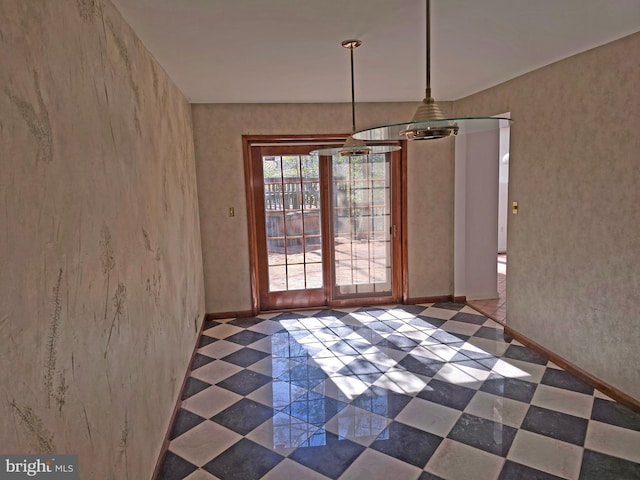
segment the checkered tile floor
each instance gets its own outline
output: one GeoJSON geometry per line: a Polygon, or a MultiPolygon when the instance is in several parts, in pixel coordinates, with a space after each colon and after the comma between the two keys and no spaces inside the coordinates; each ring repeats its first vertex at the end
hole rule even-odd
{"type": "Polygon", "coordinates": [[[462,304],[442,304],[360,308],[262,315],[206,324],[171,434],[170,446],[163,463],[160,479],[221,480],[281,479],[454,480],[640,479],[640,416],[613,401],[517,342],[505,343],[501,326],[462,304]]]}

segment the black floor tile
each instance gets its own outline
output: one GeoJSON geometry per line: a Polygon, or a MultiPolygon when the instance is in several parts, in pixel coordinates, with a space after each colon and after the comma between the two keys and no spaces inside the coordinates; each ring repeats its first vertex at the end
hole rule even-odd
{"type": "Polygon", "coordinates": [[[507,460],[504,465],[499,477],[498,480],[563,480],[562,476],[561,478],[524,465],[507,460]]]}
{"type": "Polygon", "coordinates": [[[329,397],[319,396],[319,397],[312,392],[297,398],[287,407],[282,410],[286,414],[304,421],[310,424],[318,426],[324,426],[328,421],[345,408],[347,404],[329,397]]]}
{"type": "Polygon", "coordinates": [[[184,409],[180,409],[177,413],[174,420],[169,439],[172,440],[206,420],[204,418],[189,411],[184,409]]]}
{"type": "Polygon", "coordinates": [[[422,399],[426,400],[460,410],[464,410],[477,391],[458,385],[452,384],[434,379],[429,382],[429,383],[417,396],[422,399]]]}
{"type": "Polygon", "coordinates": [[[272,378],[262,374],[248,370],[243,370],[239,372],[216,384],[216,385],[239,394],[245,396],[264,385],[270,382],[272,378]]]}
{"type": "Polygon", "coordinates": [[[507,454],[515,437],[517,430],[514,428],[472,415],[464,413],[454,426],[448,435],[449,438],[457,441],[503,457],[507,454]]]}
{"type": "Polygon", "coordinates": [[[443,439],[440,437],[397,422],[392,422],[388,426],[370,446],[371,448],[421,468],[425,466],[443,439]]]}
{"type": "Polygon", "coordinates": [[[528,403],[531,401],[537,387],[537,384],[514,378],[506,378],[492,373],[483,383],[480,390],[485,392],[523,402],[528,403]]]}
{"type": "Polygon", "coordinates": [[[382,347],[387,348],[398,351],[405,351],[403,348],[399,347],[394,343],[390,341],[385,338],[385,339],[381,340],[376,346],[378,347],[382,347]]]}
{"type": "Polygon", "coordinates": [[[420,327],[429,329],[434,328],[438,328],[447,322],[445,320],[433,317],[430,317],[426,315],[421,315],[411,320],[410,324],[420,327]]]}
{"type": "Polygon", "coordinates": [[[244,438],[201,468],[221,479],[228,480],[257,480],[261,478],[283,460],[284,457],[245,438],[244,438]]]}
{"type": "Polygon", "coordinates": [[[451,359],[455,361],[461,359],[459,355],[464,355],[464,356],[474,360],[480,360],[491,359],[497,362],[498,358],[490,353],[483,350],[481,351],[470,350],[465,348],[461,348],[456,356],[451,359]]]}
{"type": "Polygon", "coordinates": [[[374,322],[368,323],[365,328],[371,331],[381,333],[393,333],[395,330],[389,325],[384,322],[380,321],[376,321],[374,322]]]}
{"type": "Polygon", "coordinates": [[[438,330],[430,335],[431,338],[436,340],[441,343],[446,344],[457,346],[461,346],[469,337],[456,334],[452,334],[443,330],[438,330]]]}
{"type": "Polygon", "coordinates": [[[409,354],[397,364],[407,369],[409,372],[425,376],[432,377],[447,363],[443,361],[439,361],[428,358],[416,356],[409,354]]]}
{"type": "Polygon", "coordinates": [[[633,430],[640,431],[640,414],[633,411],[625,406],[615,402],[595,397],[591,418],[598,421],[633,430]]]}
{"type": "MultiPolygon", "coordinates": [[[[375,330],[368,327],[355,328],[354,332],[364,340],[368,342],[372,345],[376,345],[380,342],[384,340],[384,337],[380,334],[378,330],[375,330]]],[[[342,331],[333,328],[337,335],[342,336],[342,331]]]]}
{"type": "Polygon", "coordinates": [[[417,315],[423,312],[428,307],[421,305],[418,304],[414,305],[397,305],[392,308],[392,310],[399,310],[413,315],[417,315]]]}
{"type": "Polygon", "coordinates": [[[244,330],[228,337],[225,340],[238,344],[245,346],[249,345],[268,336],[261,333],[248,330],[244,330]]]}
{"type": "Polygon", "coordinates": [[[308,318],[308,315],[302,313],[294,312],[285,312],[271,318],[272,321],[291,320],[301,319],[304,318],[308,318]]]}
{"type": "Polygon", "coordinates": [[[478,325],[484,324],[487,320],[486,316],[474,314],[462,312],[459,312],[453,316],[450,320],[478,325]]]}
{"type": "Polygon", "coordinates": [[[205,346],[215,342],[219,340],[212,337],[202,334],[199,339],[198,344],[198,348],[201,348],[205,346]]]}
{"type": "Polygon", "coordinates": [[[344,376],[353,375],[381,374],[381,369],[373,363],[361,358],[357,358],[352,361],[346,366],[337,372],[338,375],[346,375],[344,376]]]}
{"type": "Polygon", "coordinates": [[[270,322],[270,320],[267,320],[256,317],[238,317],[227,323],[229,324],[243,328],[248,328],[260,323],[265,322],[270,322]]]}
{"type": "Polygon", "coordinates": [[[580,446],[584,445],[588,423],[588,420],[556,411],[550,410],[532,405],[529,409],[522,423],[521,428],[530,431],[570,443],[580,446]]]}
{"type": "Polygon", "coordinates": [[[162,467],[159,476],[159,480],[181,480],[189,475],[197,469],[197,467],[179,456],[169,451],[167,451],[164,457],[162,467]]]}
{"type": "Polygon", "coordinates": [[[245,347],[222,358],[224,361],[240,366],[245,367],[249,366],[266,357],[270,355],[264,352],[249,348],[250,347],[245,347]]]}
{"type": "Polygon", "coordinates": [[[498,341],[504,341],[503,330],[489,327],[483,326],[473,335],[476,337],[493,340],[498,341]]]}
{"type": "Polygon", "coordinates": [[[346,341],[342,340],[342,341],[330,346],[330,351],[334,353],[339,356],[340,355],[356,356],[359,353],[346,341]]]}
{"type": "Polygon", "coordinates": [[[457,360],[455,357],[449,361],[450,364],[455,365],[461,367],[465,367],[487,372],[491,370],[491,368],[483,364],[478,361],[467,358],[460,358],[459,356],[457,360]]]}
{"type": "MultiPolygon", "coordinates": [[[[211,357],[197,353],[195,355],[191,366],[191,370],[194,370],[214,361],[215,359],[211,357]]],[[[211,337],[206,337],[209,338],[211,337]]]]}
{"type": "Polygon", "coordinates": [[[640,464],[631,462],[626,460],[585,449],[583,456],[582,465],[580,473],[579,480],[635,480],[640,479],[640,464]]]}
{"type": "Polygon", "coordinates": [[[423,472],[422,475],[416,480],[446,480],[441,477],[434,475],[428,472],[423,472]]]}
{"type": "Polygon", "coordinates": [[[595,389],[566,371],[553,368],[547,368],[542,378],[540,383],[585,394],[592,395],[595,389]]]}
{"type": "Polygon", "coordinates": [[[406,406],[410,401],[412,397],[383,389],[379,387],[372,387],[350,403],[353,405],[362,409],[382,416],[391,419],[395,418],[406,406]]]}
{"type": "Polygon", "coordinates": [[[203,326],[202,330],[205,331],[216,326],[221,324],[220,322],[213,320],[205,320],[203,324],[203,326]]]}
{"type": "Polygon", "coordinates": [[[348,315],[348,312],[346,312],[338,310],[329,309],[327,310],[323,310],[319,312],[314,315],[316,318],[323,319],[327,318],[329,319],[333,318],[338,319],[340,319],[348,315]]]}
{"type": "Polygon", "coordinates": [[[345,439],[339,439],[336,435],[322,430],[322,436],[315,435],[316,440],[321,438],[323,444],[319,445],[318,441],[314,442],[309,446],[300,447],[287,457],[332,479],[337,479],[353,462],[360,454],[364,451],[365,447],[345,439]]]}
{"type": "Polygon", "coordinates": [[[387,337],[387,341],[393,344],[400,350],[407,352],[409,352],[415,348],[418,344],[416,341],[402,335],[392,334],[387,337]]]}
{"type": "Polygon", "coordinates": [[[371,343],[363,339],[350,339],[345,341],[355,350],[360,354],[363,354],[372,349],[371,343]]]}
{"type": "Polygon", "coordinates": [[[185,387],[183,391],[181,399],[184,400],[202,391],[211,386],[210,384],[197,379],[193,377],[189,377],[186,382],[185,387]]]}
{"type": "Polygon", "coordinates": [[[517,345],[510,345],[504,353],[504,357],[510,358],[518,360],[524,361],[541,365],[545,365],[548,363],[548,359],[540,354],[526,347],[521,346],[517,345]]]}
{"type": "Polygon", "coordinates": [[[242,435],[245,435],[270,418],[276,413],[273,408],[268,407],[248,399],[244,398],[233,405],[225,409],[211,418],[212,421],[221,425],[242,435]]]}

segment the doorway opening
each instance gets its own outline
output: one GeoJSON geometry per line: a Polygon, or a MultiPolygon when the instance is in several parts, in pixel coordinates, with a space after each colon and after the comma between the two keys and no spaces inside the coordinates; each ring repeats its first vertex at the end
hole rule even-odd
{"type": "Polygon", "coordinates": [[[508,161],[510,128],[506,126],[496,131],[480,132],[457,137],[455,151],[455,214],[454,237],[454,295],[466,298],[467,302],[482,313],[499,321],[506,320],[506,264],[508,200],[508,161]]]}

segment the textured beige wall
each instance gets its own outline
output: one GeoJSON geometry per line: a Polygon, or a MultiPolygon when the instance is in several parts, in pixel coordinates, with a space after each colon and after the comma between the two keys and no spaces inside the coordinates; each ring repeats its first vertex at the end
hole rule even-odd
{"type": "MultiPolygon", "coordinates": [[[[351,128],[350,104],[200,104],[192,106],[200,208],[207,312],[229,312],[249,310],[251,306],[249,260],[242,141],[242,134],[332,134],[349,132],[351,128]],[[228,207],[235,207],[236,217],[228,217],[228,207]]],[[[453,157],[452,145],[446,144],[413,146],[409,149],[408,171],[409,175],[409,227],[410,295],[414,297],[452,293],[452,277],[453,183],[452,179],[453,157]]],[[[363,128],[412,117],[417,102],[404,104],[357,104],[357,126],[363,128]]]]}
{"type": "Polygon", "coordinates": [[[453,235],[454,213],[454,155],[455,139],[408,142],[408,176],[407,181],[408,203],[407,213],[409,277],[409,298],[417,298],[453,294],[453,235]]]}
{"type": "Polygon", "coordinates": [[[0,5],[0,279],[0,449],[5,453],[79,453],[81,479],[145,479],[151,476],[205,308],[190,106],[107,0],[48,1],[34,0],[1,0],[0,5]]]}
{"type": "Polygon", "coordinates": [[[640,78],[640,33],[551,65],[455,103],[456,114],[497,114],[510,111],[515,121],[511,128],[509,198],[519,201],[520,214],[508,218],[508,323],[516,330],[633,397],[640,400],[640,309],[638,305],[640,286],[640,98],[637,91],[640,78]]]}

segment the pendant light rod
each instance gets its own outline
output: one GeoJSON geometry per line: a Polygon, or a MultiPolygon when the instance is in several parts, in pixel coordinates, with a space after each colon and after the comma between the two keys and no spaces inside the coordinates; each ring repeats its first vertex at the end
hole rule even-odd
{"type": "Polygon", "coordinates": [[[352,133],[355,133],[356,129],[355,108],[355,92],[354,69],[354,55],[353,50],[361,45],[363,43],[359,40],[352,39],[350,40],[344,40],[341,44],[344,48],[348,48],[350,51],[350,62],[351,84],[351,99],[352,121],[352,133]]]}
{"type": "Polygon", "coordinates": [[[366,156],[372,154],[381,154],[396,151],[402,148],[398,145],[368,145],[365,141],[354,138],[353,135],[356,131],[355,100],[354,60],[354,55],[353,50],[361,45],[362,41],[355,39],[341,41],[341,46],[350,50],[351,95],[351,101],[352,135],[349,136],[341,148],[327,148],[314,150],[309,153],[313,155],[324,155],[331,156],[336,155],[348,157],[366,156]]]}
{"type": "Polygon", "coordinates": [[[431,50],[430,17],[431,19],[430,10],[430,0],[426,0],[426,94],[426,98],[431,98],[431,79],[430,72],[431,50]]]}
{"type": "Polygon", "coordinates": [[[354,56],[353,48],[350,48],[350,60],[351,82],[351,96],[352,118],[352,132],[350,133],[355,133],[356,126],[355,113],[355,93],[354,70],[354,61],[353,54],[354,56]]]}

